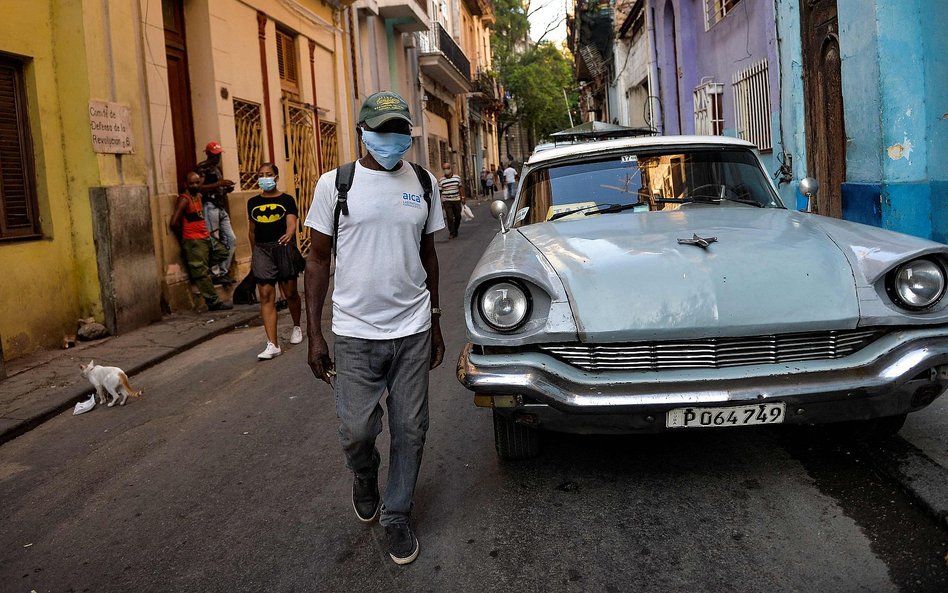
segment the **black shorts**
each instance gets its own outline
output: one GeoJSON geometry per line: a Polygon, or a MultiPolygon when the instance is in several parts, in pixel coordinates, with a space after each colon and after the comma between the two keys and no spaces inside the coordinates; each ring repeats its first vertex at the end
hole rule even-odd
{"type": "Polygon", "coordinates": [[[251,265],[254,278],[257,284],[274,284],[294,279],[305,269],[305,262],[295,243],[284,245],[276,243],[256,243],[253,248],[251,265]]]}

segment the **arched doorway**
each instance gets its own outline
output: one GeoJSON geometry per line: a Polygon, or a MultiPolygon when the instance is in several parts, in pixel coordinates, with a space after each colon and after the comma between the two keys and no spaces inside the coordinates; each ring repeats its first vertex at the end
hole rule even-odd
{"type": "Polygon", "coordinates": [[[682,122],[679,89],[679,77],[678,44],[675,14],[675,9],[672,0],[667,0],[664,7],[662,29],[663,47],[661,67],[661,75],[664,122],[664,130],[666,134],[682,134],[682,122]]]}

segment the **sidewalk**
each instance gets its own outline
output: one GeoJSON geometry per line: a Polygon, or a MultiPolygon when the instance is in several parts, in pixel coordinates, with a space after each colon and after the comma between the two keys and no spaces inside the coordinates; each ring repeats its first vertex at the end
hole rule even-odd
{"type": "Polygon", "coordinates": [[[129,377],[214,337],[250,323],[259,319],[259,305],[237,305],[233,310],[201,313],[179,313],[166,316],[160,321],[125,334],[89,342],[77,342],[77,347],[60,350],[49,350],[16,359],[6,363],[7,378],[0,380],[0,444],[19,436],[58,414],[71,408],[94,391],[87,379],[81,376],[79,366],[94,359],[98,364],[121,367],[129,377]]]}
{"type": "MultiPolygon", "coordinates": [[[[161,321],[125,334],[92,342],[79,342],[78,347],[65,350],[50,350],[7,362],[8,377],[0,381],[0,444],[19,436],[73,406],[94,391],[88,381],[79,374],[79,366],[93,359],[102,364],[121,367],[130,377],[209,339],[259,320],[259,305],[243,305],[226,312],[182,313],[165,316],[161,321]]],[[[862,446],[877,468],[894,479],[928,511],[948,525],[948,395],[943,395],[927,408],[910,415],[899,435],[882,443],[862,446]]]]}

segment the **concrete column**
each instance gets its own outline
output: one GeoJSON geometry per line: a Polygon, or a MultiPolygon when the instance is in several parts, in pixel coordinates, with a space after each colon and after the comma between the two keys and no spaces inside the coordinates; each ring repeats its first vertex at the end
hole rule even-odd
{"type": "Polygon", "coordinates": [[[161,291],[156,266],[149,192],[146,186],[90,187],[90,196],[97,267],[106,327],[113,336],[161,319],[160,299],[161,291]]]}
{"type": "Polygon", "coordinates": [[[880,78],[881,113],[883,154],[882,159],[882,220],[885,228],[928,238],[932,237],[932,194],[927,172],[928,156],[925,91],[926,85],[925,60],[939,58],[924,51],[919,0],[878,0],[876,18],[878,59],[880,78]]]}

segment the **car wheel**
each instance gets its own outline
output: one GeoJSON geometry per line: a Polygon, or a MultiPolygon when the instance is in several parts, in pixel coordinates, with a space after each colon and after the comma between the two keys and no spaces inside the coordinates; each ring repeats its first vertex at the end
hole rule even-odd
{"type": "Polygon", "coordinates": [[[536,456],[539,452],[539,430],[517,423],[514,419],[493,411],[493,422],[496,450],[500,458],[507,460],[524,459],[536,456]]]}
{"type": "Polygon", "coordinates": [[[877,441],[894,435],[902,428],[908,414],[899,414],[899,415],[863,420],[844,422],[828,425],[828,429],[838,438],[851,441],[877,441]]]}

